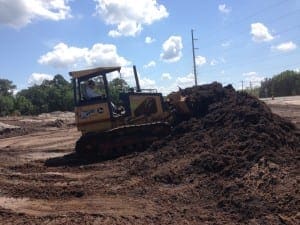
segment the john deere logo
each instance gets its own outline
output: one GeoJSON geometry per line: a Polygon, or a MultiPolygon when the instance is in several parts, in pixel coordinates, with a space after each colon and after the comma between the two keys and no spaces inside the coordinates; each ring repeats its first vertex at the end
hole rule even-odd
{"type": "Polygon", "coordinates": [[[97,109],[97,112],[100,114],[102,114],[104,111],[105,110],[101,107],[97,109]]]}
{"type": "Polygon", "coordinates": [[[90,117],[96,114],[102,114],[104,111],[105,110],[101,107],[100,107],[96,109],[92,109],[87,111],[81,111],[80,113],[80,117],[81,119],[85,119],[90,117]]]}

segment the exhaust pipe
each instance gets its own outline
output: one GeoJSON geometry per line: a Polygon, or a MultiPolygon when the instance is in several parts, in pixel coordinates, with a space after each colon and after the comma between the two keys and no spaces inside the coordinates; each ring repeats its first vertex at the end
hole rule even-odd
{"type": "Polygon", "coordinates": [[[141,92],[141,90],[138,77],[136,69],[136,67],[137,66],[133,65],[133,69],[136,83],[136,90],[137,92],[141,92]]]}

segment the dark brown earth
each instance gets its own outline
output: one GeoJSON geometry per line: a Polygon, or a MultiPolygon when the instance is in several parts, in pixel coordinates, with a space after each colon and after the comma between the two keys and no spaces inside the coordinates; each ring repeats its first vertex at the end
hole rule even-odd
{"type": "MultiPolygon", "coordinates": [[[[193,114],[184,120],[177,120],[171,135],[156,142],[149,149],[137,149],[138,152],[112,160],[102,161],[95,159],[80,159],[72,151],[76,140],[80,135],[73,126],[72,122],[62,119],[59,124],[46,122],[35,126],[27,135],[18,136],[18,131],[2,134],[0,145],[0,154],[2,161],[0,165],[0,221],[4,224],[300,224],[300,178],[299,174],[300,144],[299,129],[292,123],[272,112],[266,104],[245,93],[236,92],[231,86],[223,87],[217,83],[183,90],[193,114]]],[[[17,120],[9,123],[21,126],[17,120]]]]}

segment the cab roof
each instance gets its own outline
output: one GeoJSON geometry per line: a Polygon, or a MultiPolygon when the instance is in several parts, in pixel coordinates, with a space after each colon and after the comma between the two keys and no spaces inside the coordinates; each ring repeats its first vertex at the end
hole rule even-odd
{"type": "Polygon", "coordinates": [[[75,71],[69,72],[69,75],[73,77],[74,78],[78,78],[87,76],[95,74],[104,74],[116,71],[120,71],[121,69],[121,67],[96,67],[98,68],[94,68],[85,70],[75,71]]]}

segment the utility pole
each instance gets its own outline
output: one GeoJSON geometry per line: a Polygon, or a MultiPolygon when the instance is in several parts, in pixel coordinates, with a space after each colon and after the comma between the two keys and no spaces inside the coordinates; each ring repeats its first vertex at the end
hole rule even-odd
{"type": "Polygon", "coordinates": [[[241,81],[242,85],[242,93],[243,91],[243,84],[244,84],[243,80],[241,81]]]}
{"type": "Polygon", "coordinates": [[[194,38],[193,33],[193,29],[191,30],[192,40],[192,44],[193,60],[193,66],[194,72],[195,86],[197,86],[197,75],[196,66],[195,53],[195,49],[199,49],[197,48],[195,48],[194,45],[194,41],[196,40],[198,40],[194,38]]]}

